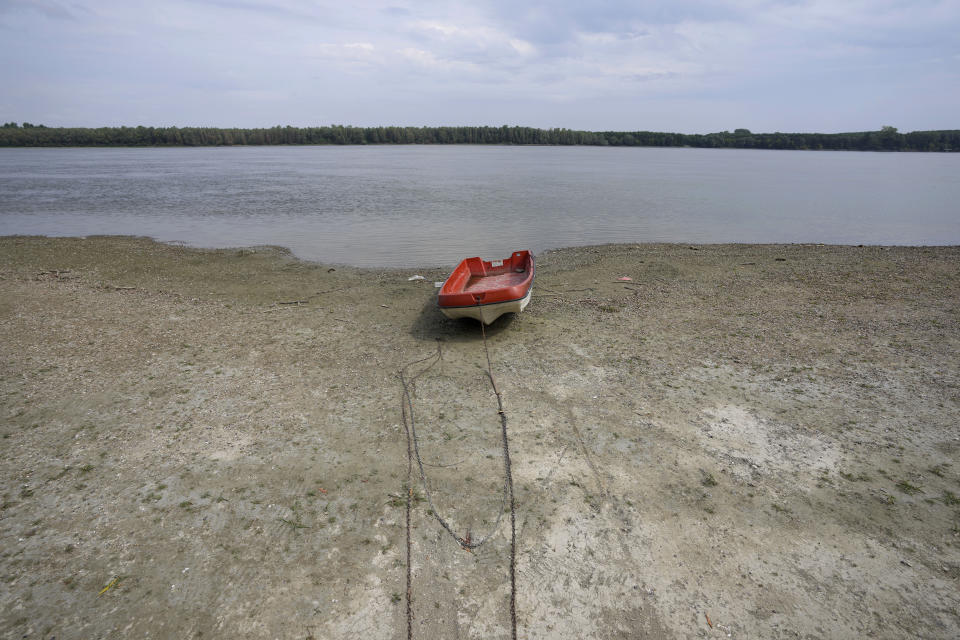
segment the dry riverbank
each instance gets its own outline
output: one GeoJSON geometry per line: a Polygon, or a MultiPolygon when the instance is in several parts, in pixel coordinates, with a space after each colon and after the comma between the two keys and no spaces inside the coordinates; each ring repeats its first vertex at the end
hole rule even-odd
{"type": "MultiPolygon", "coordinates": [[[[960,635],[960,248],[626,245],[560,250],[539,255],[535,297],[527,312],[488,329],[491,357],[510,421],[518,532],[517,611],[522,638],[620,638],[954,638],[960,635]]],[[[397,370],[443,346],[443,361],[418,379],[414,401],[436,506],[461,531],[482,535],[497,517],[502,476],[496,403],[485,381],[483,347],[477,325],[447,321],[432,306],[440,271],[362,270],[301,262],[277,249],[201,251],[130,238],[59,239],[0,237],[0,496],[0,638],[185,637],[401,638],[406,636],[403,486],[407,463],[397,370]]],[[[459,549],[419,502],[413,518],[414,637],[508,638],[508,523],[474,554],[459,549]]]]}

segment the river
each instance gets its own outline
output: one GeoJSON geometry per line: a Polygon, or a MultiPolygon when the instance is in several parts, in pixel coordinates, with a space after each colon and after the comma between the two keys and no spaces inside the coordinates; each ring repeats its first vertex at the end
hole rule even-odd
{"type": "Polygon", "coordinates": [[[901,245],[960,244],[960,154],[834,152],[659,148],[459,146],[306,146],[294,147],[0,149],[0,235],[27,234],[74,236],[105,234],[143,235],[205,248],[280,244],[304,259],[360,266],[448,266],[465,256],[502,257],[521,247],[534,250],[611,242],[896,244],[901,245]]]}

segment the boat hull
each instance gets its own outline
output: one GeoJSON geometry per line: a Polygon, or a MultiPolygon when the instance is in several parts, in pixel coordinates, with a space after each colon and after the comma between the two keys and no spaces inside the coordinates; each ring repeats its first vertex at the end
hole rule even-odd
{"type": "Polygon", "coordinates": [[[528,250],[517,251],[502,260],[485,261],[477,257],[462,260],[442,285],[437,300],[438,308],[449,318],[472,318],[488,325],[505,313],[519,313],[530,303],[534,273],[534,257],[528,250]]]}
{"type": "Polygon", "coordinates": [[[489,325],[502,315],[506,313],[520,313],[530,302],[532,295],[532,288],[523,299],[468,307],[439,308],[445,316],[452,319],[471,318],[489,325]]]}

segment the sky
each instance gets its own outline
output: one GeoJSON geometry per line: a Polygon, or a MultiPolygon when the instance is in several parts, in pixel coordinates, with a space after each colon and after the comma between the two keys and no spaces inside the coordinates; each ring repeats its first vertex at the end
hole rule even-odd
{"type": "Polygon", "coordinates": [[[701,133],[746,128],[756,132],[831,132],[877,130],[888,124],[903,131],[960,128],[960,0],[707,0],[585,1],[499,0],[460,2],[261,0],[0,0],[0,120],[59,126],[191,126],[244,127],[344,125],[365,126],[513,125],[594,130],[644,130],[701,133]]]}

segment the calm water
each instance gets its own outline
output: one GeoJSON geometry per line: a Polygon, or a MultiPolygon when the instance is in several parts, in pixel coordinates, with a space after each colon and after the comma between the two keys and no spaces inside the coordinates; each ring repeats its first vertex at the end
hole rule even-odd
{"type": "Polygon", "coordinates": [[[396,147],[288,147],[100,149],[0,149],[0,234],[86,235],[127,233],[211,248],[268,244],[287,246],[302,258],[363,266],[449,265],[466,256],[502,257],[518,247],[534,249],[613,242],[813,242],[855,244],[960,244],[960,154],[902,154],[640,148],[433,146],[396,147]]]}

